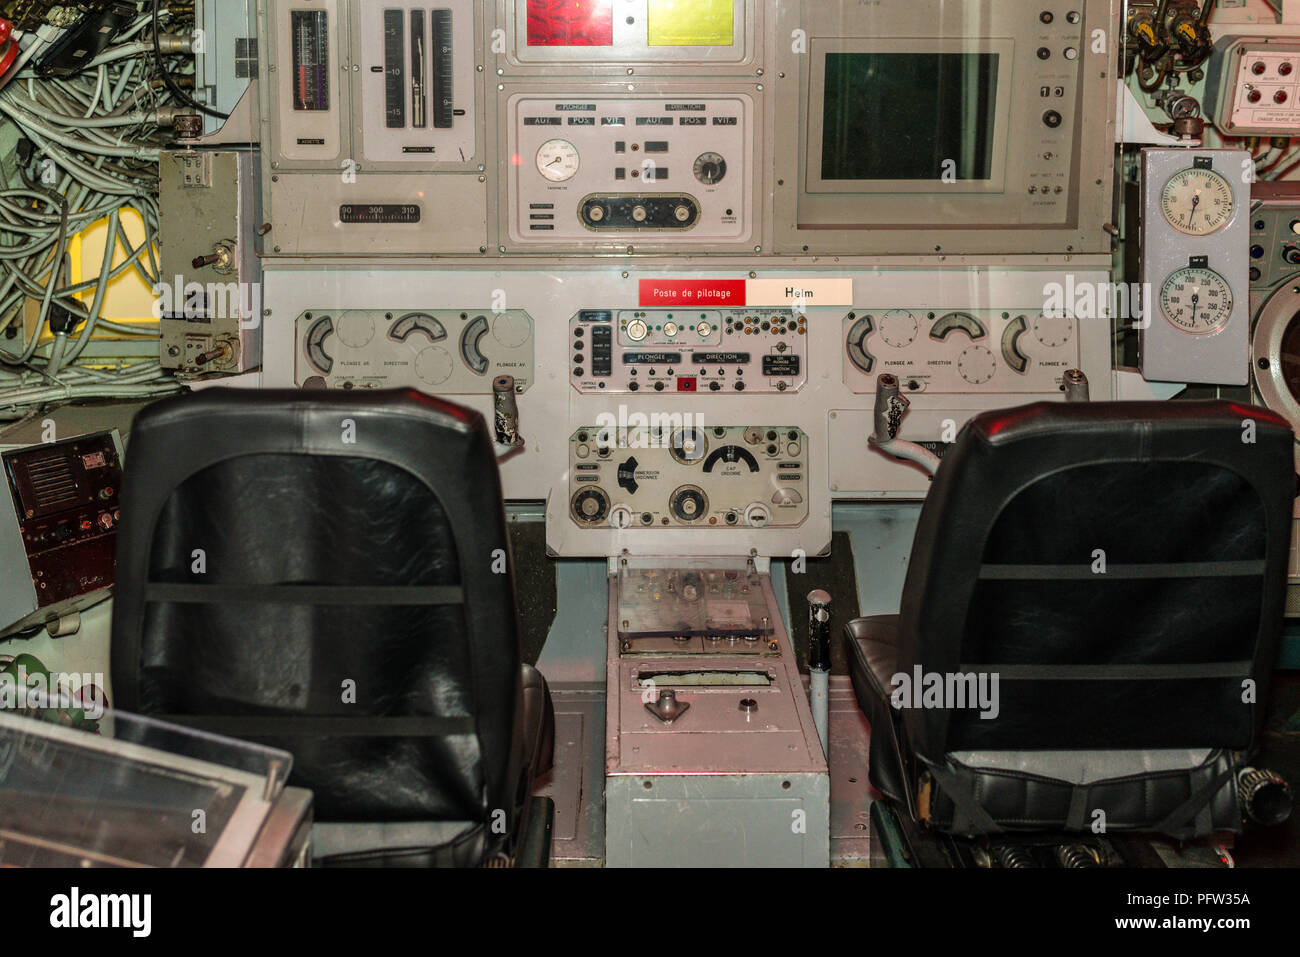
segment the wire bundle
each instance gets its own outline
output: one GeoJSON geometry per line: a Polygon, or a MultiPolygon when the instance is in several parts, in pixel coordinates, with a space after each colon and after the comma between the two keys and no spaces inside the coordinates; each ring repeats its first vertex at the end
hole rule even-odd
{"type": "Polygon", "coordinates": [[[117,324],[101,316],[108,285],[127,272],[136,272],[152,290],[158,288],[158,157],[165,138],[160,129],[192,102],[170,71],[164,52],[187,48],[187,41],[171,35],[160,45],[160,28],[188,36],[192,22],[192,5],[160,7],[156,1],[78,74],[67,78],[41,77],[30,64],[37,53],[47,48],[58,33],[45,26],[24,38],[25,47],[0,88],[0,143],[7,145],[17,136],[17,147],[0,160],[0,419],[24,417],[34,406],[80,399],[147,397],[177,391],[180,386],[161,367],[157,357],[158,324],[117,324]],[[97,276],[75,284],[68,279],[68,245],[79,232],[107,217],[105,249],[97,276]],[[96,330],[141,339],[145,360],[90,359],[85,350],[96,330]],[[138,246],[130,242],[121,213],[134,209],[144,223],[145,238],[138,246]],[[126,257],[114,265],[119,249],[126,257]]]}

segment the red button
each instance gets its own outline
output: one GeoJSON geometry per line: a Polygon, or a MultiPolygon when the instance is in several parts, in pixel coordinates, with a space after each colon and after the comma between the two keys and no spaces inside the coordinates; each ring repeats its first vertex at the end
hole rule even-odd
{"type": "Polygon", "coordinates": [[[697,392],[697,379],[694,377],[682,377],[677,379],[677,392],[697,392]]]}

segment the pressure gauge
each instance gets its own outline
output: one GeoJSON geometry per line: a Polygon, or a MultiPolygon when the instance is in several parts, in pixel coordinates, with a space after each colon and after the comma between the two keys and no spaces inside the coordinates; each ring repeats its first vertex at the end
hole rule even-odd
{"type": "Polygon", "coordinates": [[[1164,216],[1170,225],[1180,232],[1194,236],[1205,236],[1216,232],[1232,220],[1235,205],[1232,187],[1223,175],[1209,168],[1196,167],[1180,171],[1169,179],[1161,191],[1160,204],[1164,216]]]}
{"type": "Polygon", "coordinates": [[[536,158],[537,168],[543,177],[552,182],[564,182],[575,176],[579,169],[580,159],[578,149],[571,143],[562,139],[552,139],[543,144],[539,149],[536,158]]]}
{"type": "Polygon", "coordinates": [[[1197,266],[1177,270],[1165,280],[1160,293],[1162,311],[1167,320],[1180,330],[1195,335],[1202,335],[1217,332],[1229,321],[1233,307],[1233,294],[1229,284],[1223,277],[1211,269],[1197,266]]]}

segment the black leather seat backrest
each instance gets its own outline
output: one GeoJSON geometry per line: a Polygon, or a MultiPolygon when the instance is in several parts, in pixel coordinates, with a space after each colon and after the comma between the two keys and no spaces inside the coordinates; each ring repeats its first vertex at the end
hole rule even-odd
{"type": "Polygon", "coordinates": [[[495,808],[513,808],[518,759],[513,745],[521,707],[519,631],[498,472],[491,440],[480,414],[410,391],[368,393],[212,390],[155,403],[139,413],[131,435],[124,482],[112,653],[114,690],[119,708],[171,718],[289,750],[295,757],[292,783],[314,790],[318,819],[335,821],[487,821],[495,808]]]}
{"type": "Polygon", "coordinates": [[[1128,402],[1087,404],[1043,403],[979,415],[967,425],[941,464],[919,520],[900,612],[899,672],[998,674],[999,715],[981,719],[979,708],[904,710],[906,730],[917,751],[933,761],[954,750],[1098,749],[1203,747],[1248,748],[1261,726],[1264,711],[1249,700],[1265,690],[1281,628],[1294,487],[1293,435],[1285,421],[1267,410],[1226,402],[1128,402]]]}

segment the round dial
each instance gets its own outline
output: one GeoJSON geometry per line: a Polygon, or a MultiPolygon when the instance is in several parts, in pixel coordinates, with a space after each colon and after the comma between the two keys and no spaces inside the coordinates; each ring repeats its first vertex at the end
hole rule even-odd
{"type": "Polygon", "coordinates": [[[693,428],[679,429],[671,435],[670,442],[670,455],[676,461],[682,464],[692,464],[703,459],[708,452],[709,446],[708,440],[702,430],[693,428]]]}
{"type": "Polygon", "coordinates": [[[363,348],[373,339],[375,332],[375,323],[372,317],[364,313],[355,315],[347,315],[340,318],[335,325],[335,332],[341,342],[350,348],[358,349],[363,348]]]}
{"type": "Polygon", "coordinates": [[[1219,230],[1232,219],[1235,207],[1232,187],[1224,176],[1210,169],[1193,168],[1181,171],[1173,176],[1163,188],[1160,201],[1162,211],[1169,224],[1182,233],[1195,236],[1204,236],[1219,230]]]}
{"type": "Polygon", "coordinates": [[[911,344],[915,340],[920,326],[915,316],[910,312],[902,310],[893,310],[884,314],[880,319],[880,332],[882,340],[889,346],[897,348],[903,348],[911,344]]]}
{"type": "Polygon", "coordinates": [[[610,500],[602,488],[587,486],[575,493],[571,500],[571,514],[579,524],[590,526],[602,523],[609,514],[610,506],[610,500]]]}
{"type": "Polygon", "coordinates": [[[1057,348],[1069,342],[1074,335],[1074,320],[1065,316],[1057,316],[1039,315],[1033,322],[1033,332],[1038,341],[1049,348],[1057,348]]]}
{"type": "Polygon", "coordinates": [[[454,365],[451,355],[444,349],[438,346],[429,346],[420,352],[415,358],[415,370],[418,377],[423,381],[433,385],[439,385],[445,382],[453,375],[454,365]]]}
{"type": "Polygon", "coordinates": [[[982,346],[971,346],[962,353],[958,360],[958,369],[963,379],[972,384],[979,385],[990,381],[996,373],[997,367],[996,357],[990,351],[982,346]]]}
{"type": "Polygon", "coordinates": [[[715,185],[725,177],[727,170],[727,162],[721,154],[714,152],[705,152],[698,157],[694,165],[694,176],[702,183],[706,185],[715,185]]]}
{"type": "Polygon", "coordinates": [[[1163,284],[1160,295],[1161,309],[1166,319],[1181,330],[1193,334],[1201,335],[1219,331],[1229,319],[1233,306],[1233,294],[1227,280],[1209,268],[1189,267],[1174,272],[1163,284]]]}
{"type": "Polygon", "coordinates": [[[572,178],[578,172],[580,164],[579,152],[574,145],[564,139],[552,139],[543,144],[538,151],[536,159],[537,168],[543,177],[552,182],[564,182],[572,178]]]}

